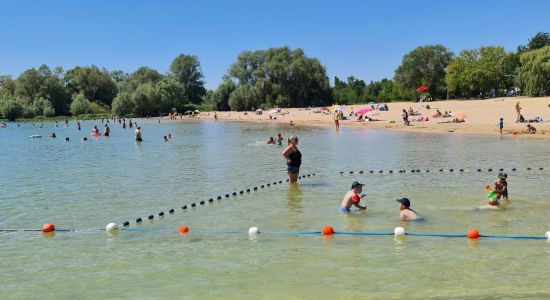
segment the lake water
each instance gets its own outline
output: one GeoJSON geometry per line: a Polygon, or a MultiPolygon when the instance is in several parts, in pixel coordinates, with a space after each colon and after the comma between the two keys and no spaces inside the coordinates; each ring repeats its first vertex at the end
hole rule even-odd
{"type": "Polygon", "coordinates": [[[205,122],[175,123],[138,120],[142,127],[144,142],[135,144],[132,130],[112,125],[112,137],[90,138],[89,131],[101,122],[85,121],[81,131],[45,123],[43,128],[11,124],[0,132],[0,228],[40,228],[45,223],[55,223],[56,227],[84,230],[45,235],[40,232],[0,232],[0,299],[113,299],[220,298],[229,299],[286,298],[335,299],[370,298],[374,299],[413,298],[549,298],[550,294],[546,266],[550,265],[550,243],[544,240],[440,238],[436,237],[351,236],[291,235],[261,234],[253,240],[248,237],[248,227],[255,226],[268,232],[318,231],[327,224],[339,231],[393,232],[394,227],[403,226],[411,233],[464,233],[470,228],[476,228],[483,234],[543,236],[550,228],[548,193],[550,147],[547,140],[475,135],[439,134],[416,134],[343,127],[338,133],[332,128],[205,122]],[[283,147],[265,145],[265,140],[278,132],[298,135],[303,156],[302,174],[319,174],[300,181],[297,187],[280,184],[183,211],[181,206],[272,182],[286,179],[286,168],[281,153],[283,147]],[[509,171],[510,207],[500,210],[473,210],[486,202],[485,185],[493,183],[500,167],[507,169],[518,168],[516,172],[509,171]],[[368,211],[343,215],[338,210],[341,199],[355,179],[364,182],[368,211]],[[399,220],[396,198],[407,197],[426,221],[407,224],[399,220]],[[160,232],[122,232],[112,235],[97,229],[110,222],[121,223],[131,221],[130,228],[156,229],[160,232]],[[407,174],[358,174],[357,171],[407,169],[407,174]],[[180,225],[190,226],[190,234],[180,235],[175,232],[180,225]],[[429,173],[410,173],[411,169],[430,169],[429,173]],[[175,137],[166,143],[161,137],[169,133],[175,137]],[[58,139],[46,138],[51,131],[57,133],[58,139]],[[41,140],[28,138],[34,134],[42,134],[41,140]],[[138,217],[145,219],[139,226],[133,221],[138,217]],[[173,216],[167,213],[170,208],[177,209],[173,216]],[[155,220],[146,220],[149,214],[155,214],[155,220]],[[88,135],[89,142],[78,141],[88,135]],[[159,211],[167,215],[159,219],[159,211]]]}

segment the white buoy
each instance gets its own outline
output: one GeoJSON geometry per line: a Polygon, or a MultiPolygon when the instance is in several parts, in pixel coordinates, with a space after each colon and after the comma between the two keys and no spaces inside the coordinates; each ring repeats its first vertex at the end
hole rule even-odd
{"type": "Polygon", "coordinates": [[[118,231],[119,228],[117,224],[115,223],[111,223],[107,224],[105,230],[107,230],[105,231],[109,233],[113,233],[117,231],[118,231]]]}
{"type": "Polygon", "coordinates": [[[545,235],[549,241],[550,239],[550,231],[547,231],[545,234],[545,235]]]}
{"type": "Polygon", "coordinates": [[[248,232],[249,236],[255,236],[259,233],[259,229],[256,227],[250,227],[248,232]]]}
{"type": "Polygon", "coordinates": [[[402,227],[395,227],[394,231],[394,235],[397,236],[404,236],[405,234],[405,229],[402,227]]]}

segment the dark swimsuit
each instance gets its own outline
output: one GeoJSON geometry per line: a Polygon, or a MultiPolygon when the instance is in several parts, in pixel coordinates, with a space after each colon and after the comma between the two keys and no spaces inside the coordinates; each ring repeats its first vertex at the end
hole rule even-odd
{"type": "Polygon", "coordinates": [[[293,174],[298,174],[301,163],[301,154],[299,150],[297,148],[296,150],[289,154],[290,161],[291,162],[287,163],[287,167],[288,173],[293,174]]]}

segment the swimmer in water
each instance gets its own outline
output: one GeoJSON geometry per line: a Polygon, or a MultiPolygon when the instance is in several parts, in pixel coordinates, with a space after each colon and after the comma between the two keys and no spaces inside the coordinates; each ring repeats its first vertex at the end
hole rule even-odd
{"type": "Polygon", "coordinates": [[[273,137],[271,137],[267,140],[267,144],[274,144],[272,145],[276,144],[276,142],[273,137]]]}
{"type": "Polygon", "coordinates": [[[83,141],[87,141],[87,137],[84,137],[80,140],[83,141]]]}
{"type": "Polygon", "coordinates": [[[56,138],[56,134],[54,133],[53,133],[48,136],[51,138],[56,138]]]}
{"type": "Polygon", "coordinates": [[[168,135],[168,139],[172,139],[172,136],[170,132],[168,135]]]}
{"type": "Polygon", "coordinates": [[[92,128],[92,132],[96,134],[99,133],[99,128],[98,130],[97,126],[94,126],[93,130],[92,128]]]}
{"type": "Polygon", "coordinates": [[[495,182],[494,189],[495,197],[489,200],[489,205],[495,206],[499,206],[500,204],[500,200],[501,196],[502,198],[507,204],[510,203],[508,196],[507,178],[507,174],[505,173],[498,173],[498,178],[495,182]]]}
{"type": "Polygon", "coordinates": [[[281,133],[278,133],[277,140],[276,140],[278,145],[282,145],[283,140],[284,140],[281,133]]]}
{"type": "Polygon", "coordinates": [[[135,131],[135,141],[139,142],[143,141],[142,140],[141,130],[140,127],[137,127],[135,131]]]}
{"type": "Polygon", "coordinates": [[[167,136],[165,136],[163,137],[165,142],[169,141],[168,140],[167,136]]]}
{"type": "Polygon", "coordinates": [[[103,135],[105,136],[109,136],[110,134],[110,129],[107,123],[106,125],[105,123],[104,127],[104,131],[103,135]]]}
{"type": "Polygon", "coordinates": [[[341,203],[340,211],[344,213],[350,213],[352,205],[360,209],[361,210],[366,210],[368,206],[362,206],[359,204],[361,199],[365,197],[365,195],[364,194],[360,195],[362,191],[362,187],[365,185],[356,181],[352,183],[350,191],[347,192],[343,199],[341,203]]]}
{"type": "Polygon", "coordinates": [[[399,204],[400,214],[399,216],[401,220],[418,220],[422,217],[418,216],[417,212],[411,209],[410,206],[410,202],[408,198],[402,198],[396,200],[399,204]]]}
{"type": "Polygon", "coordinates": [[[69,142],[70,141],[69,137],[66,137],[65,140],[67,142],[69,142]]]}

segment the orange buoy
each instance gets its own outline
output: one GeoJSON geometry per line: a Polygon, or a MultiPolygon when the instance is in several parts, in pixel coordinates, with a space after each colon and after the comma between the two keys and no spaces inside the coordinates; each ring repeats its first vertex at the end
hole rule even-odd
{"type": "Polygon", "coordinates": [[[479,237],[479,231],[476,229],[469,229],[467,233],[467,238],[472,239],[478,239],[479,237]]]}
{"type": "Polygon", "coordinates": [[[332,226],[324,226],[321,233],[323,234],[321,235],[332,235],[334,234],[334,230],[332,226]]]}
{"type": "Polygon", "coordinates": [[[50,223],[48,223],[43,225],[42,230],[45,233],[49,233],[55,231],[55,225],[50,223]]]}
{"type": "Polygon", "coordinates": [[[178,233],[181,234],[187,234],[189,231],[189,227],[185,226],[180,226],[178,229],[178,233]]]}

